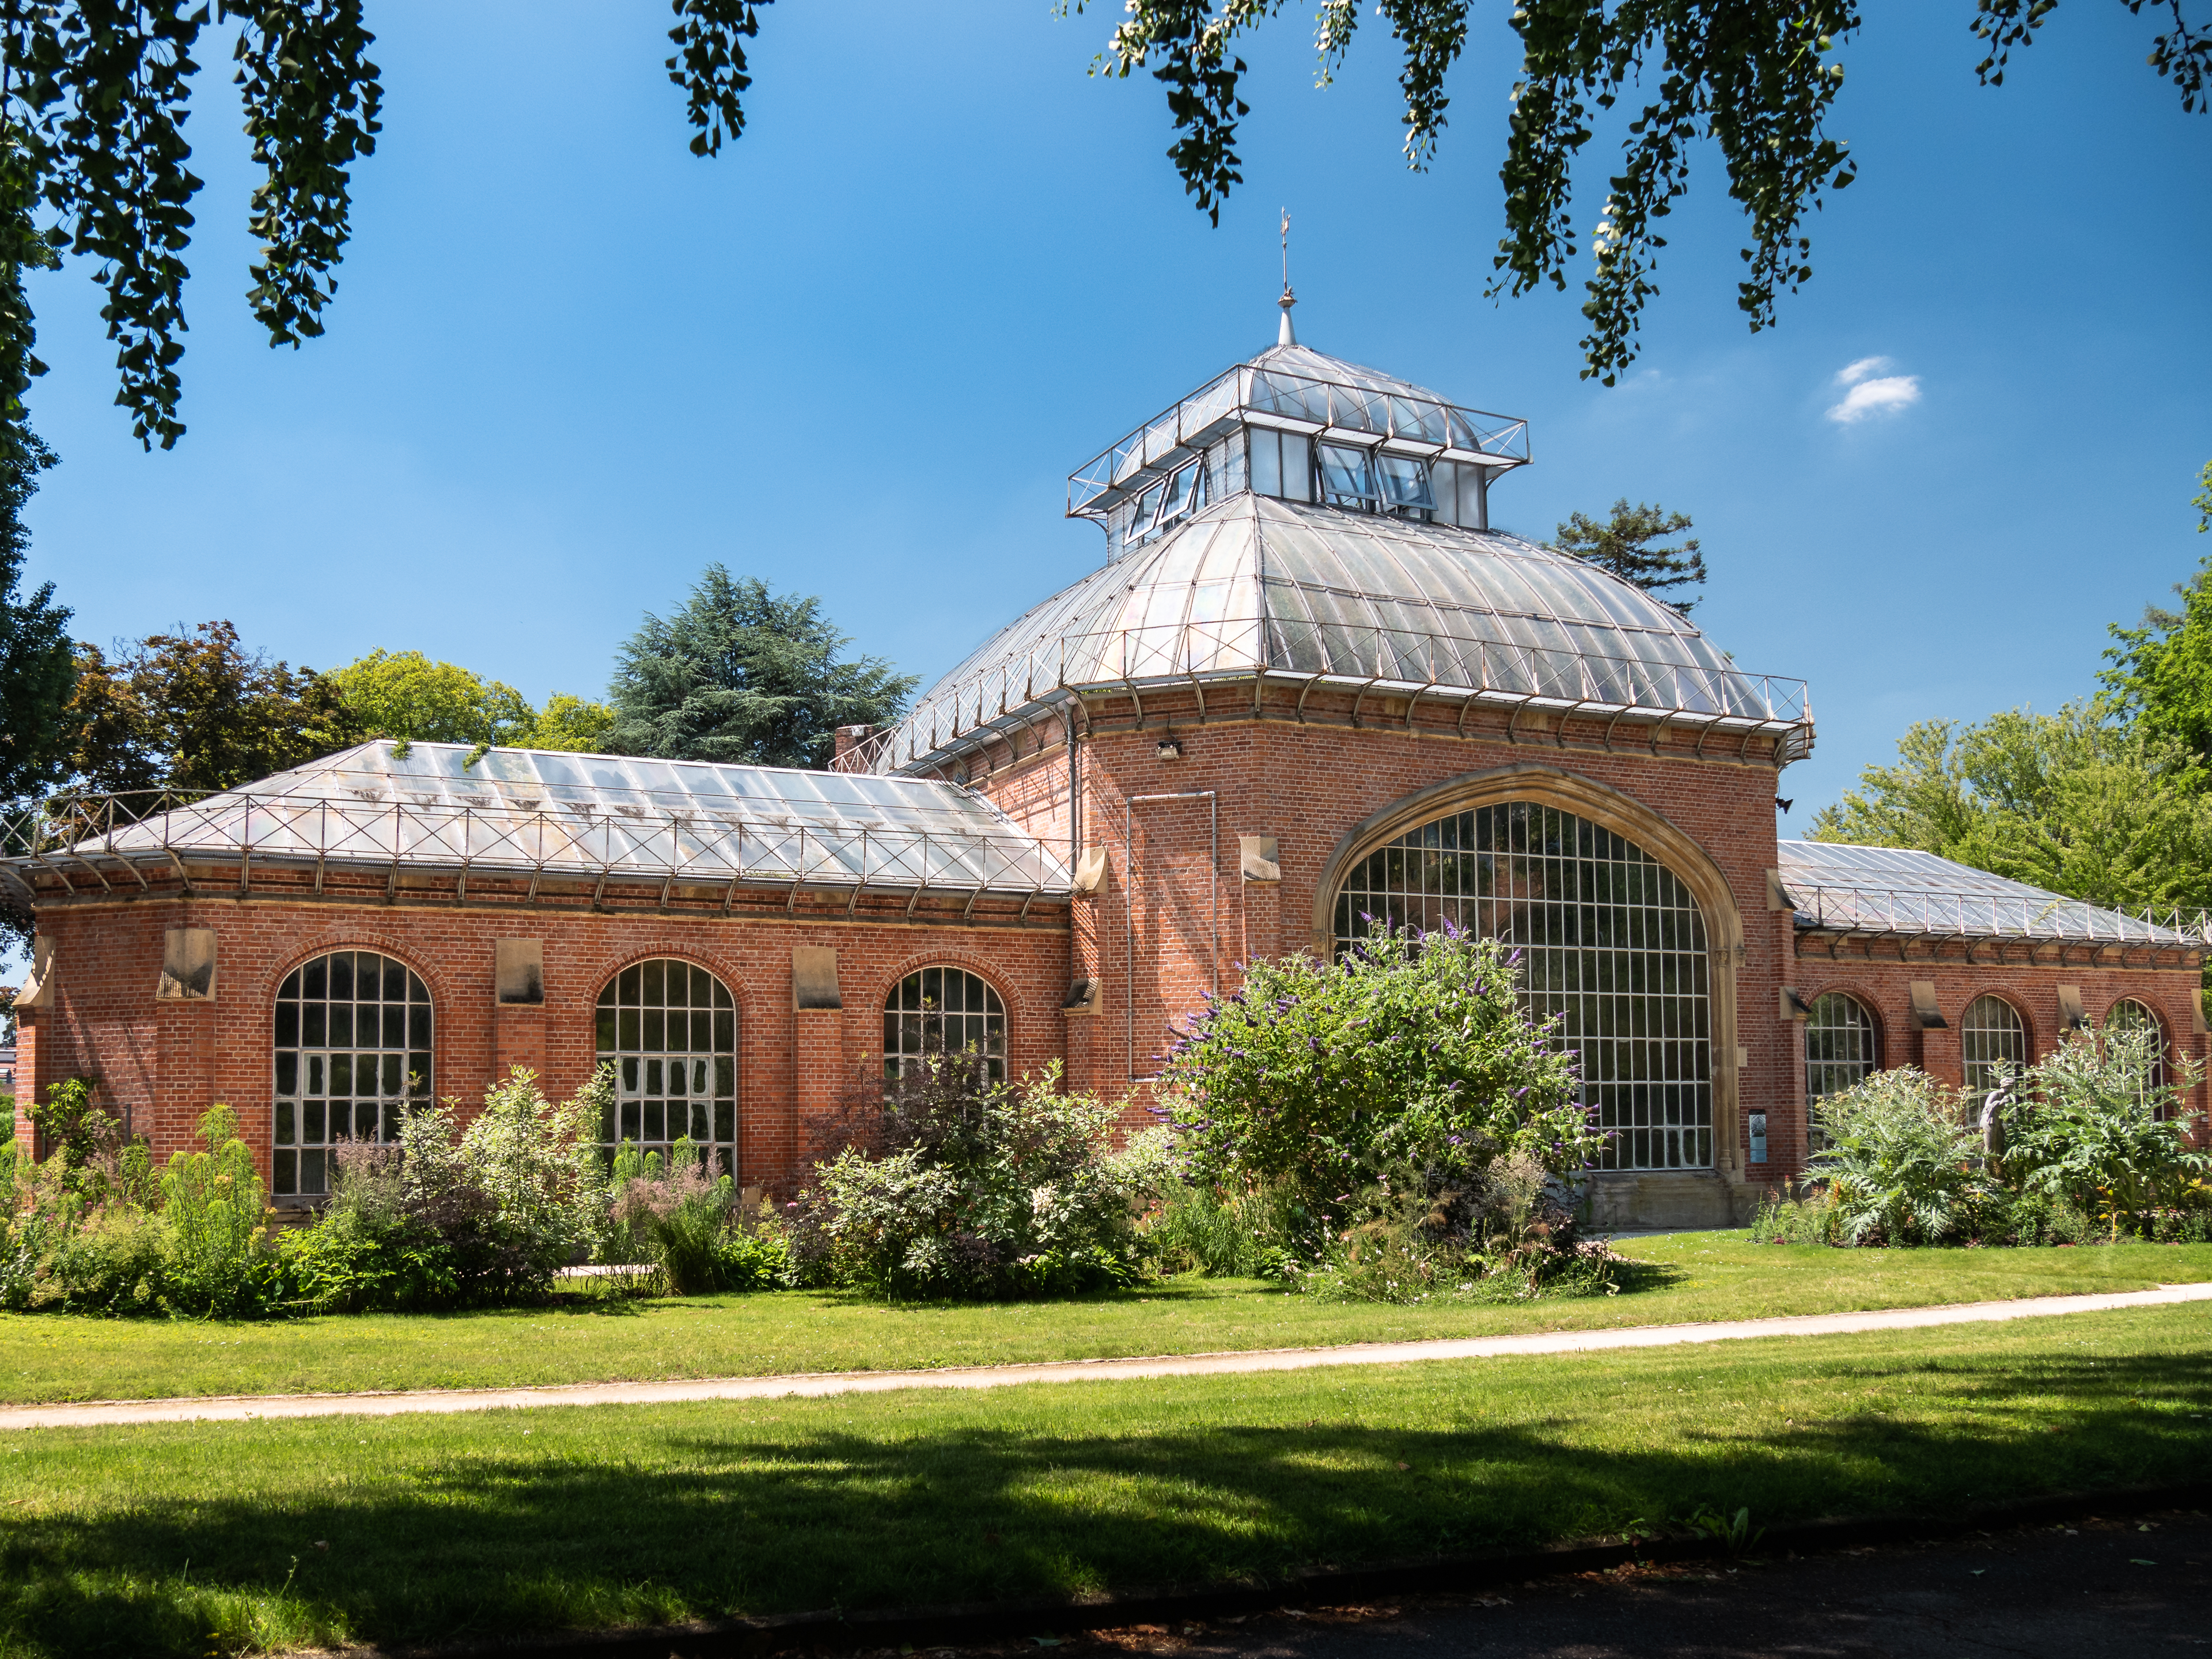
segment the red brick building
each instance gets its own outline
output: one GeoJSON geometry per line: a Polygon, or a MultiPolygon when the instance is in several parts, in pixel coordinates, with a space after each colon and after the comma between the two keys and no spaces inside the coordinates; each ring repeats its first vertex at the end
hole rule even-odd
{"type": "Polygon", "coordinates": [[[1528,458],[1524,427],[1294,343],[1285,339],[1148,421],[1071,478],[1070,512],[1104,528],[1107,562],[995,635],[887,731],[844,732],[830,773],[379,742],[229,793],[152,813],[86,802],[3,869],[40,915],[35,974],[20,1004],[25,1084],[86,1075],[164,1153],[215,1099],[238,1109],[281,1196],[313,1200],[338,1139],[384,1133],[411,1097],[475,1097],[510,1065],[532,1066],[560,1093],[611,1062],[622,1096],[604,1133],[657,1145],[689,1133],[751,1185],[787,1186],[852,1103],[933,1038],[979,1045],[1013,1074],[1062,1060],[1075,1086],[1141,1096],[1169,1027],[1258,956],[1335,949],[1376,918],[1474,927],[1522,948],[1529,995],[1581,1055],[1588,1100],[1615,1134],[1591,1188],[1601,1223],[1723,1221],[1803,1165],[1811,1096],[1907,1062],[1955,1084],[2043,1053],[2075,1026],[2148,1021],[2172,1055],[2203,1054],[2199,934],[2075,903],[1923,855],[1777,841],[1777,778],[1814,740],[1803,686],[1744,671],[1674,610],[1593,567],[1488,527],[1488,490],[1528,458]]]}

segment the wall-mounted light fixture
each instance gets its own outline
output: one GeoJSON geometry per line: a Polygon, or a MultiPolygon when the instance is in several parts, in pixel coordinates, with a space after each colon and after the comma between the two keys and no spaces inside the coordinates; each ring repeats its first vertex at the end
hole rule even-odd
{"type": "Polygon", "coordinates": [[[1158,757],[1163,761],[1176,761],[1183,757],[1184,749],[1182,742],[1177,738],[1170,738],[1162,739],[1158,742],[1157,750],[1158,757]]]}

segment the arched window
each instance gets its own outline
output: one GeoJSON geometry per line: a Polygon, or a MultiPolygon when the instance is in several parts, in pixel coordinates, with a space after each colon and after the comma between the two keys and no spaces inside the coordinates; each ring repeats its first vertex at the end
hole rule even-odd
{"type": "Polygon", "coordinates": [[[1337,896],[1334,929],[1340,951],[1365,933],[1369,919],[1431,928],[1451,923],[1522,947],[1524,995],[1537,1018],[1559,1015],[1561,1041],[1579,1056],[1583,1104],[1596,1108],[1601,1127],[1613,1133],[1596,1162],[1602,1170],[1705,1168],[1713,1164],[1711,1043],[1707,938],[1695,897],[1673,872],[1623,836],[1560,809],[1513,802],[1453,814],[1407,833],[1354,866],[1337,896]]]}
{"type": "Polygon", "coordinates": [[[397,960],[371,951],[337,951],[317,957],[288,975],[280,987],[275,1015],[272,1195],[281,1198],[311,1199],[326,1195],[333,1186],[332,1148],[351,1141],[395,1140],[401,1113],[410,1104],[432,1098],[432,1008],[423,979],[397,960]]]}
{"type": "Polygon", "coordinates": [[[1815,999],[1805,1023],[1808,1102],[1815,1107],[1808,1130],[1811,1149],[1816,1150],[1826,1142],[1818,1121],[1817,1103],[1823,1097],[1854,1087],[1879,1066],[1875,1030],[1870,1012],[1854,998],[1841,993],[1830,992],[1815,999]]]}
{"type": "Polygon", "coordinates": [[[732,994],[716,975],[679,959],[659,958],[630,964],[601,991],[596,1011],[597,1060],[615,1067],[617,1099],[603,1115],[599,1139],[611,1157],[623,1142],[665,1154],[678,1139],[688,1137],[713,1172],[735,1175],[736,1164],[736,1020],[732,994]]]}
{"type": "Polygon", "coordinates": [[[2010,1004],[1997,997],[1985,994],[1976,999],[1966,1010],[1961,1030],[1961,1045],[1966,1088],[1977,1103],[1995,1086],[2001,1069],[2017,1072],[2027,1066],[2026,1033],[2019,1015],[2010,1004]]]}
{"type": "Polygon", "coordinates": [[[2107,1035],[2147,1033],[2142,1069],[2138,1084],[2138,1092],[2146,1094],[2166,1086],[2164,1028],[2155,1014],[2148,1006],[2133,1000],[2124,1000],[2115,1004],[2106,1016],[2105,1029],[2107,1035]]]}
{"type": "Polygon", "coordinates": [[[1006,1075],[1006,1018],[999,994],[979,975],[952,967],[929,967],[905,975],[886,1000],[884,1021],[884,1063],[886,1079],[896,1079],[925,1054],[974,1050],[983,1057],[989,1079],[1001,1082],[1006,1075]]]}

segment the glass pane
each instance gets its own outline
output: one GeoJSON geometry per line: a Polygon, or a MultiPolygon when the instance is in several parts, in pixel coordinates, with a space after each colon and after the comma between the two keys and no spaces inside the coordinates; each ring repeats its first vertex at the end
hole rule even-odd
{"type": "Polygon", "coordinates": [[[300,1057],[296,1052],[279,1052],[276,1057],[276,1092],[281,1096],[293,1096],[298,1093],[300,1057]]]}
{"type": "Polygon", "coordinates": [[[383,958],[381,962],[382,996],[386,1002],[397,1002],[407,1000],[409,971],[403,964],[391,958],[383,958]]]}
{"type": "Polygon", "coordinates": [[[296,1151],[279,1151],[275,1153],[272,1185],[275,1193],[284,1195],[297,1195],[299,1191],[298,1182],[298,1165],[299,1155],[296,1151]]]}
{"type": "Polygon", "coordinates": [[[299,1042],[300,1008],[296,1002],[281,1002],[277,1005],[275,1024],[275,1042],[278,1048],[296,1048],[299,1042]]]}
{"type": "Polygon", "coordinates": [[[598,1050],[603,1054],[611,1052],[616,1045],[617,1020],[615,1012],[611,1005],[604,996],[596,1013],[596,1040],[598,1050]]]}
{"type": "Polygon", "coordinates": [[[1533,1017],[1560,1020],[1559,1042],[1578,1057],[1584,1104],[1612,1138],[1596,1160],[1600,1168],[1653,1169],[1710,1166],[1711,1109],[1708,967],[1702,918],[1688,890],[1662,865],[1625,839],[1557,810],[1517,802],[1450,816],[1412,831],[1357,866],[1340,890],[1335,908],[1340,950],[1349,948],[1364,930],[1364,915],[1393,925],[1435,929],[1447,923],[1511,943],[1523,952],[1522,995],[1533,1017]]]}
{"type": "Polygon", "coordinates": [[[308,1001],[326,998],[328,993],[327,985],[328,957],[317,957],[304,967],[301,996],[308,1001]]]}
{"type": "Polygon", "coordinates": [[[327,1033],[327,1006],[321,1003],[309,1003],[303,1006],[301,1042],[304,1047],[317,1048],[325,1046],[327,1033]]]}
{"type": "Polygon", "coordinates": [[[292,1000],[301,997],[301,971],[297,969],[286,977],[280,988],[279,996],[283,999],[292,1000]]]}
{"type": "Polygon", "coordinates": [[[354,1006],[349,1004],[332,1004],[330,1008],[328,1044],[333,1047],[350,1047],[354,1041],[354,1006]]]}
{"type": "Polygon", "coordinates": [[[278,1145],[290,1145],[297,1143],[297,1106],[294,1101],[280,1100],[276,1103],[273,1139],[278,1145]]]}
{"type": "Polygon", "coordinates": [[[663,960],[654,959],[642,964],[642,984],[641,1000],[646,1006],[665,1006],[665,965],[663,960]]]}
{"type": "Polygon", "coordinates": [[[350,1000],[353,995],[354,957],[352,952],[334,952],[328,957],[330,981],[330,995],[331,999],[350,1000]]]}
{"type": "Polygon", "coordinates": [[[1427,466],[1418,459],[1384,453],[1378,458],[1377,468],[1385,499],[1392,506],[1417,508],[1430,508],[1437,505],[1430,487],[1427,466]]]}

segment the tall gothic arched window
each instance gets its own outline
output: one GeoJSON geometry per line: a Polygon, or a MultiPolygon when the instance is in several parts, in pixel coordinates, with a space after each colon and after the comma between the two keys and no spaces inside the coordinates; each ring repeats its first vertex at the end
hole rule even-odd
{"type": "Polygon", "coordinates": [[[1347,876],[1335,902],[1335,933],[1340,951],[1358,939],[1372,921],[1435,928],[1445,921],[1522,948],[1523,996],[1538,1018],[1560,1016],[1560,1041],[1579,1059],[1583,1100],[1611,1136],[1596,1162],[1601,1169],[1659,1170],[1711,1167],[1714,1160],[1710,965],[1705,921],[1691,890],[1668,868],[1621,835],[1558,808],[1517,801],[1456,812],[1413,830],[1364,859],[1347,876]]]}

